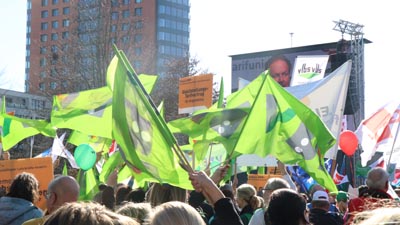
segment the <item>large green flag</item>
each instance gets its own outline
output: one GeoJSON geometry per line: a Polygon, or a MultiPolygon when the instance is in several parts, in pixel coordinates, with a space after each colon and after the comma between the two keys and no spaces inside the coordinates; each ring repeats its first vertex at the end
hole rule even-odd
{"type": "Polygon", "coordinates": [[[53,137],[56,135],[56,130],[47,121],[43,120],[26,119],[6,114],[2,114],[0,117],[0,124],[2,145],[4,150],[7,151],[19,142],[24,139],[35,135],[40,133],[46,136],[53,137]]]}
{"type": "Polygon", "coordinates": [[[77,180],[79,184],[80,188],[80,193],[78,199],[82,201],[90,201],[94,200],[95,195],[99,192],[99,188],[98,187],[100,183],[95,173],[95,169],[92,168],[86,171],[82,170],[78,170],[77,180]]]}
{"type": "Polygon", "coordinates": [[[55,95],[53,99],[53,108],[51,114],[51,123],[58,128],[66,128],[79,131],[83,133],[111,139],[112,97],[112,92],[107,86],[99,88],[84,91],[66,94],[55,95]]]}
{"type": "Polygon", "coordinates": [[[135,173],[134,176],[136,180],[140,182],[145,180],[169,184],[187,189],[193,189],[188,177],[188,173],[180,165],[180,161],[174,151],[176,148],[176,141],[171,133],[166,126],[165,122],[159,114],[156,108],[149,99],[148,95],[142,87],[140,82],[137,78],[132,67],[127,60],[123,52],[116,50],[118,58],[118,63],[115,70],[115,76],[113,93],[113,109],[112,113],[113,119],[113,137],[121,148],[121,153],[126,164],[133,168],[135,173]]]}
{"type": "Polygon", "coordinates": [[[264,80],[258,91],[249,114],[246,120],[235,148],[235,151],[245,154],[256,154],[263,157],[269,154],[273,155],[282,162],[288,164],[298,164],[312,177],[320,184],[331,191],[337,191],[336,186],[324,166],[323,156],[330,147],[334,145],[336,140],[329,130],[321,120],[314,112],[295,97],[289,93],[270,77],[264,73],[260,75],[264,80]]]}

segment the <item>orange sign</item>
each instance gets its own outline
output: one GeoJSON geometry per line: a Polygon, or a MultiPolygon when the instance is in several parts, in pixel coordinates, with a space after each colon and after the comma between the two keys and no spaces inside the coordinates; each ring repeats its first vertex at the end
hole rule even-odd
{"type": "Polygon", "coordinates": [[[209,108],[212,104],[212,96],[213,78],[213,74],[207,74],[203,75],[184,77],[179,80],[179,114],[186,113],[191,113],[197,110],[209,108]]]}
{"type": "Polygon", "coordinates": [[[261,191],[261,190],[265,185],[268,180],[268,179],[276,177],[282,178],[282,176],[281,175],[267,174],[249,174],[247,183],[253,185],[256,189],[257,191],[261,191]]]}
{"type": "Polygon", "coordinates": [[[46,201],[44,197],[47,192],[47,188],[49,183],[53,178],[53,166],[52,162],[51,157],[45,157],[43,158],[33,158],[10,160],[0,160],[0,188],[4,188],[8,192],[12,181],[17,174],[24,172],[33,173],[39,182],[39,200],[35,205],[45,211],[46,205],[46,201]]]}

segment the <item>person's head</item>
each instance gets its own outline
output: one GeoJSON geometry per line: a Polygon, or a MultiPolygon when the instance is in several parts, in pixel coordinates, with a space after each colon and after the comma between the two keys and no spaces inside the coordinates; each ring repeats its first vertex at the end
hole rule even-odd
{"type": "Polygon", "coordinates": [[[170,201],[176,201],[187,202],[187,191],[184,189],[166,184],[153,183],[149,189],[146,195],[146,200],[153,206],[151,207],[155,207],[163,203],[170,201]]]}
{"type": "Polygon", "coordinates": [[[8,197],[12,197],[24,199],[33,203],[35,203],[38,198],[39,194],[39,183],[35,176],[33,174],[25,172],[23,172],[15,176],[10,186],[9,191],[7,194],[8,197]]]}
{"type": "Polygon", "coordinates": [[[137,203],[129,202],[127,203],[126,203],[117,210],[116,213],[123,215],[128,216],[134,219],[135,219],[141,224],[148,222],[151,215],[152,211],[151,205],[148,203],[137,203]]]}
{"type": "Polygon", "coordinates": [[[329,197],[327,192],[323,191],[315,191],[312,197],[311,205],[312,203],[312,208],[316,208],[326,210],[324,211],[328,211],[330,206],[329,197]]]}
{"type": "Polygon", "coordinates": [[[277,55],[270,58],[267,63],[267,68],[272,78],[276,81],[283,87],[288,87],[290,86],[291,76],[291,64],[290,62],[285,56],[281,55],[277,55]]]}
{"type": "Polygon", "coordinates": [[[238,205],[240,208],[244,208],[245,206],[250,205],[253,210],[254,210],[262,206],[262,203],[260,199],[257,195],[256,190],[253,185],[247,184],[241,184],[236,190],[236,201],[238,205]]]}
{"type": "Polygon", "coordinates": [[[274,191],[271,195],[269,204],[264,216],[265,224],[284,225],[303,225],[308,224],[308,218],[306,206],[306,202],[302,196],[295,191],[291,189],[283,188],[274,191]]]}
{"type": "Polygon", "coordinates": [[[107,207],[108,209],[113,210],[114,210],[115,204],[115,195],[113,187],[110,186],[105,184],[101,184],[100,186],[99,184],[99,191],[97,195],[96,197],[95,195],[95,201],[107,207]]]}
{"type": "Polygon", "coordinates": [[[139,225],[135,220],[129,217],[121,215],[111,211],[104,206],[94,202],[70,202],[63,205],[51,214],[45,221],[44,225],[57,225],[61,224],[66,225],[127,225],[139,225]]]}
{"type": "Polygon", "coordinates": [[[130,191],[126,197],[126,201],[137,203],[140,203],[145,201],[145,197],[146,193],[142,188],[138,188],[130,191]]]}
{"type": "Polygon", "coordinates": [[[379,167],[375,167],[370,170],[367,175],[366,185],[371,189],[383,190],[387,191],[389,183],[388,182],[389,178],[389,174],[384,169],[379,167]]]}
{"type": "Polygon", "coordinates": [[[234,201],[235,199],[233,198],[235,198],[232,185],[228,184],[225,184],[221,186],[220,189],[225,196],[226,197],[232,199],[234,201]]]}
{"type": "Polygon", "coordinates": [[[117,187],[115,197],[115,203],[116,205],[120,205],[123,201],[125,201],[127,196],[130,192],[132,190],[131,187],[125,184],[121,184],[117,187]]]}
{"type": "Polygon", "coordinates": [[[191,206],[185,203],[177,201],[172,201],[161,204],[154,209],[154,213],[151,219],[150,225],[177,225],[175,224],[184,225],[205,225],[205,223],[201,216],[199,212],[191,206]]]}
{"type": "Polygon", "coordinates": [[[311,197],[312,197],[315,192],[318,191],[325,191],[325,188],[322,186],[316,183],[317,184],[312,185],[310,188],[310,189],[309,193],[311,197]]]}
{"type": "Polygon", "coordinates": [[[348,202],[349,196],[348,198],[348,193],[347,193],[343,191],[339,191],[337,195],[336,196],[336,202],[337,208],[338,208],[340,212],[346,212],[348,207],[348,202]]]}
{"type": "Polygon", "coordinates": [[[290,188],[290,187],[289,183],[285,180],[281,178],[270,178],[266,183],[263,190],[263,197],[265,204],[268,204],[271,193],[275,190],[285,188],[290,188]]]}
{"type": "Polygon", "coordinates": [[[79,194],[79,185],[74,177],[68,176],[58,176],[49,183],[48,188],[46,195],[46,205],[48,213],[51,213],[61,206],[63,204],[67,202],[74,202],[78,200],[79,194]]]}

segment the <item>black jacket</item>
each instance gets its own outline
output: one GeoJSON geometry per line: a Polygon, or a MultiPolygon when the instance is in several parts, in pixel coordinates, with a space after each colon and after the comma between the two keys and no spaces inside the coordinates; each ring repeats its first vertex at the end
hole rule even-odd
{"type": "Polygon", "coordinates": [[[314,225],[343,225],[344,223],[343,219],[342,218],[338,213],[330,212],[324,210],[322,209],[314,208],[310,210],[309,221],[314,225]]]}

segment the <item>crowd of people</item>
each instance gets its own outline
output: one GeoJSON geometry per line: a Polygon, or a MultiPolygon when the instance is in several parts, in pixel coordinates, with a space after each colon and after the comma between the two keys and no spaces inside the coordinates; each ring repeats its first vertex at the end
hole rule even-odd
{"type": "Polygon", "coordinates": [[[282,171],[282,178],[276,177],[268,179],[259,197],[254,186],[244,183],[236,187],[230,183],[225,184],[222,180],[226,173],[229,166],[221,166],[210,176],[202,171],[188,173],[194,190],[187,190],[166,184],[151,183],[147,190],[141,189],[134,189],[126,184],[116,184],[112,186],[102,184],[99,193],[90,201],[79,201],[80,186],[73,176],[57,175],[49,184],[45,195],[46,207],[45,212],[35,206],[39,193],[39,183],[33,174],[26,172],[20,173],[14,178],[8,191],[5,195],[0,197],[0,225],[37,225],[42,224],[49,225],[62,224],[66,225],[125,224],[140,225],[144,224],[155,225],[177,224],[182,225],[218,225],[222,224],[237,225],[303,225],[307,224],[320,225],[373,224],[383,223],[389,221],[393,224],[400,224],[400,202],[388,194],[389,177],[386,171],[379,167],[371,169],[367,178],[366,185],[360,187],[359,197],[350,199],[348,193],[341,191],[337,193],[330,193],[319,185],[315,185],[309,193],[310,197],[299,192],[285,170],[282,171]]]}
{"type": "MultiPolygon", "coordinates": [[[[341,191],[337,193],[330,193],[323,187],[317,184],[311,187],[308,193],[301,193],[287,172],[284,165],[278,161],[278,166],[282,176],[268,179],[261,192],[257,192],[254,186],[246,183],[241,184],[237,187],[229,183],[222,183],[229,166],[221,166],[213,174],[209,175],[202,171],[188,173],[194,190],[187,190],[167,184],[152,183],[145,189],[140,188],[134,189],[127,184],[121,184],[117,183],[100,185],[98,194],[90,201],[79,201],[80,188],[75,178],[71,176],[57,175],[49,184],[45,195],[46,207],[45,212],[35,206],[39,195],[39,183],[33,174],[26,172],[18,174],[13,180],[7,193],[0,194],[0,225],[54,225],[58,224],[69,225],[142,225],[146,224],[153,225],[302,225],[311,224],[315,225],[382,224],[400,224],[400,202],[388,193],[389,185],[389,174],[383,169],[378,167],[370,170],[367,176],[366,184],[358,188],[359,192],[358,197],[350,199],[349,193],[341,191]]],[[[282,56],[272,57],[268,64],[272,77],[284,87],[290,86],[290,62],[282,56]]]]}

